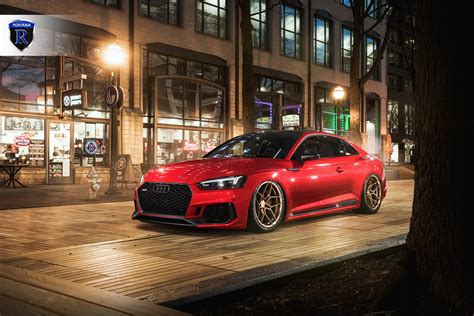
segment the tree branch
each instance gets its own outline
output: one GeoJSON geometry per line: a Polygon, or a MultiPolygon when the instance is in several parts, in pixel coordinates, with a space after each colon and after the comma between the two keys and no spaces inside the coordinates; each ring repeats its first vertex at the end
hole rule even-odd
{"type": "Polygon", "coordinates": [[[383,58],[384,52],[386,48],[389,41],[389,37],[392,27],[391,29],[391,25],[394,15],[394,11],[393,9],[388,19],[387,25],[384,37],[383,42],[379,50],[377,50],[377,55],[370,69],[360,78],[359,83],[359,87],[362,89],[367,81],[368,81],[375,71],[383,58]]]}
{"type": "Polygon", "coordinates": [[[368,34],[371,31],[381,23],[390,10],[390,8],[392,7],[388,6],[387,7],[384,11],[382,15],[372,26],[365,30],[363,32],[364,35],[368,34]]]}
{"type": "Polygon", "coordinates": [[[282,2],[282,0],[278,0],[278,1],[270,5],[267,9],[254,13],[250,15],[251,17],[258,14],[266,13],[270,11],[277,6],[279,6],[282,2]]]}
{"type": "Polygon", "coordinates": [[[375,8],[374,1],[376,0],[369,0],[371,1],[367,4],[369,5],[365,5],[365,8],[364,8],[362,17],[364,18],[369,16],[370,14],[368,13],[371,13],[375,11],[375,9],[370,12],[368,12],[369,8],[371,8],[373,5],[375,8]]]}
{"type": "Polygon", "coordinates": [[[362,16],[362,18],[366,18],[370,16],[372,14],[379,11],[379,10],[383,8],[388,8],[392,6],[388,3],[384,3],[376,7],[372,10],[368,12],[367,9],[370,8],[370,6],[366,7],[368,8],[364,10],[364,12],[362,16]]]}

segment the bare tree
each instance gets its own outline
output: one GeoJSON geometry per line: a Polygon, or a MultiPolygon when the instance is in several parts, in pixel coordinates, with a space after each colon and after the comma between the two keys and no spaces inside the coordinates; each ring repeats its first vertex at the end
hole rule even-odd
{"type": "MultiPolygon", "coordinates": [[[[250,8],[251,0],[239,0],[240,10],[240,24],[242,47],[242,113],[243,129],[244,133],[255,131],[255,112],[254,93],[255,89],[254,84],[253,49],[252,33],[253,29],[251,18],[252,14],[250,8]]],[[[264,10],[253,14],[260,14],[270,12],[275,7],[281,4],[281,0],[271,2],[269,6],[264,10]]]]}
{"type": "MultiPolygon", "coordinates": [[[[241,29],[242,51],[242,111],[243,129],[244,133],[252,132],[255,128],[255,122],[254,115],[255,111],[254,94],[254,77],[252,33],[253,27],[251,22],[250,7],[250,0],[240,0],[241,22],[240,21],[241,29]]],[[[239,71],[237,67],[237,71],[239,71]]]]}
{"type": "MultiPolygon", "coordinates": [[[[417,132],[416,137],[417,154],[413,211],[407,241],[406,255],[400,266],[400,270],[393,274],[389,289],[385,294],[380,308],[409,308],[399,313],[434,314],[444,313],[437,310],[424,312],[422,307],[420,313],[420,302],[427,301],[427,296],[433,296],[439,304],[440,299],[452,303],[463,315],[471,315],[474,311],[474,260],[472,255],[474,232],[472,228],[473,218],[470,180],[473,175],[471,157],[467,151],[472,145],[472,129],[474,122],[470,107],[466,102],[469,98],[469,81],[459,80],[464,77],[466,70],[465,60],[469,60],[469,50],[457,49],[453,44],[453,35],[468,28],[469,19],[464,17],[468,12],[461,12],[455,15],[450,14],[453,4],[443,1],[417,0],[416,9],[415,44],[416,87],[415,91],[417,132]]],[[[433,305],[429,299],[425,309],[433,305]]]]}
{"type": "Polygon", "coordinates": [[[363,102],[364,92],[364,87],[367,81],[372,77],[379,66],[383,57],[388,41],[391,29],[390,24],[393,18],[396,7],[390,2],[385,2],[379,5],[376,0],[350,0],[353,21],[352,35],[353,33],[353,41],[350,68],[350,130],[349,137],[354,143],[362,144],[361,129],[361,110],[363,102]],[[378,49],[373,63],[369,69],[365,69],[364,39],[378,26],[387,20],[385,33],[383,37],[382,43],[378,49]],[[368,18],[374,21],[366,27],[368,18]],[[372,18],[374,16],[378,17],[376,19],[372,18]]]}

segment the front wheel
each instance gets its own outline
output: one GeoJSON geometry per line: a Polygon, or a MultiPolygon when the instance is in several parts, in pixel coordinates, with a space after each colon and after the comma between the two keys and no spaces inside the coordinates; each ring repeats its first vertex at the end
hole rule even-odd
{"type": "Polygon", "coordinates": [[[355,210],[356,213],[369,214],[373,214],[377,213],[381,205],[382,199],[382,187],[381,182],[378,176],[374,175],[370,175],[365,181],[361,197],[361,205],[359,209],[355,210]]]}
{"type": "Polygon", "coordinates": [[[279,184],[273,181],[265,181],[256,188],[252,197],[249,212],[249,227],[253,230],[259,232],[269,232],[275,230],[282,220],[285,208],[285,200],[283,192],[279,184]]]}

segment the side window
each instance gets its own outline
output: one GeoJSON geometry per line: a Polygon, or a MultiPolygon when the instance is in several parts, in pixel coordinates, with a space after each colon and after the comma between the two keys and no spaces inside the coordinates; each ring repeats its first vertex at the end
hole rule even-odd
{"type": "Polygon", "coordinates": [[[310,137],[306,139],[299,145],[299,146],[293,155],[291,159],[294,160],[298,159],[302,159],[310,157],[320,157],[318,156],[319,150],[319,138],[317,137],[310,137]]]}
{"type": "Polygon", "coordinates": [[[318,136],[309,137],[303,141],[293,155],[292,159],[298,159],[311,157],[324,158],[342,157],[343,156],[357,155],[358,153],[353,147],[343,140],[334,137],[318,135],[318,136]]]}
{"type": "Polygon", "coordinates": [[[339,145],[336,138],[331,137],[327,136],[318,136],[319,139],[320,137],[320,147],[319,152],[320,158],[328,158],[342,156],[339,145]]]}
{"type": "Polygon", "coordinates": [[[358,155],[359,153],[357,150],[348,143],[345,141],[341,139],[338,139],[339,143],[340,143],[341,149],[344,155],[348,156],[353,155],[358,155]]]}
{"type": "Polygon", "coordinates": [[[320,158],[325,158],[338,157],[355,155],[359,153],[351,146],[343,140],[335,137],[327,136],[318,136],[321,138],[320,143],[320,158]]]}

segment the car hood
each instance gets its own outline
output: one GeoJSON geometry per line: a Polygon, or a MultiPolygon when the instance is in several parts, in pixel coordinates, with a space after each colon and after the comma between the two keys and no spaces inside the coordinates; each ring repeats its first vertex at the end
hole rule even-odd
{"type": "Polygon", "coordinates": [[[282,168],[288,162],[280,159],[262,158],[204,158],[202,159],[182,162],[165,165],[153,169],[145,175],[145,182],[170,182],[191,184],[210,179],[230,176],[249,175],[254,173],[282,168]]]}

